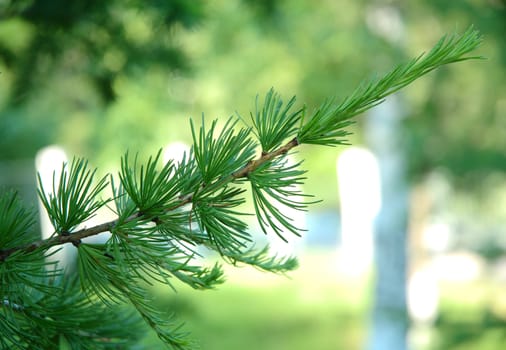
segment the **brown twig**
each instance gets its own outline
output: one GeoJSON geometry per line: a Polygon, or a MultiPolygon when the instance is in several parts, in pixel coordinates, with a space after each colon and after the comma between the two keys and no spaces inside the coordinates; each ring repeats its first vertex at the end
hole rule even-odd
{"type": "MultiPolygon", "coordinates": [[[[39,249],[48,249],[54,246],[70,243],[76,246],[80,244],[82,239],[102,233],[110,231],[118,224],[119,220],[116,219],[111,221],[88,228],[81,229],[68,235],[57,235],[49,238],[36,241],[26,245],[0,250],[0,262],[5,261],[8,257],[17,252],[21,251],[25,253],[29,253],[39,249]]],[[[246,177],[252,172],[260,166],[278,157],[287,153],[293,148],[300,145],[296,137],[283,146],[271,152],[267,153],[262,152],[262,155],[257,159],[249,161],[246,165],[229,176],[219,181],[219,185],[222,186],[235,180],[246,177]]],[[[166,210],[171,211],[181,207],[192,202],[194,194],[192,193],[181,197],[177,204],[172,207],[166,210]]],[[[135,213],[122,222],[129,222],[139,218],[139,213],[135,213]]]]}

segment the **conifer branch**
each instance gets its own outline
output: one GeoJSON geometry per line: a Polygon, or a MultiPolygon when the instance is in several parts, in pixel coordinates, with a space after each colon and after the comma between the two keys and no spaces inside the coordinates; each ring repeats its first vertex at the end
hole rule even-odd
{"type": "Polygon", "coordinates": [[[219,133],[216,120],[206,130],[204,120],[198,130],[190,120],[193,146],[178,165],[171,161],[160,165],[161,151],[142,165],[135,157],[132,163],[127,153],[121,160],[118,187],[113,177],[94,180],[95,170],[89,170],[87,161],[74,159],[70,165],[65,164],[58,179],[54,174],[52,192],[47,195],[39,176],[39,196],[56,231],[50,238],[34,241],[29,233],[35,221],[32,215],[21,206],[15,194],[0,195],[0,347],[10,347],[22,341],[31,349],[55,348],[61,333],[71,343],[84,348],[104,349],[116,344],[129,344],[135,340],[121,324],[102,325],[103,318],[109,320],[114,316],[108,313],[106,306],[124,303],[134,307],[139,317],[156,332],[161,340],[172,349],[187,349],[191,344],[177,326],[148,304],[143,284],[157,281],[172,286],[169,278],[176,278],[194,289],[208,289],[223,281],[223,272],[218,264],[208,268],[191,264],[198,245],[203,245],[219,253],[224,260],[232,264],[244,263],[265,271],[283,273],[296,268],[297,262],[293,257],[270,257],[268,247],[256,249],[243,213],[237,208],[244,203],[245,183],[250,184],[256,218],[263,233],[274,233],[283,239],[286,232],[299,235],[301,231],[283,209],[307,210],[309,196],[299,190],[305,179],[300,163],[290,164],[286,157],[292,149],[304,144],[331,146],[343,144],[353,117],[381,103],[386,97],[442,65],[480,57],[466,55],[479,45],[481,38],[478,32],[471,28],[462,35],[444,36],[429,53],[397,67],[380,79],[364,83],[340,103],[326,101],[306,119],[306,108],[294,109],[295,96],[285,104],[274,90],[267,92],[262,106],[257,100],[255,113],[250,114],[252,127],[239,127],[238,122],[244,118],[230,118],[219,133]],[[67,244],[75,245],[78,255],[78,276],[69,284],[63,277],[63,271],[46,260],[50,248],[67,244]],[[112,201],[115,205],[116,219],[87,228],[77,228],[112,201]],[[109,231],[110,236],[105,243],[95,244],[83,243],[84,239],[109,231]],[[99,196],[108,184],[113,188],[113,198],[98,200],[99,196]],[[24,339],[25,328],[35,331],[24,339]],[[95,310],[100,310],[98,319],[95,310]]]}
{"type": "MultiPolygon", "coordinates": [[[[78,246],[83,239],[97,235],[106,232],[111,232],[120,221],[118,218],[89,228],[84,228],[67,235],[54,235],[49,238],[36,241],[29,244],[0,250],[0,262],[4,261],[11,255],[18,252],[24,252],[29,253],[39,249],[44,250],[60,245],[68,244],[69,243],[78,246]]],[[[225,179],[220,181],[220,187],[237,180],[247,177],[249,173],[254,171],[267,162],[272,160],[279,156],[287,154],[291,149],[299,145],[298,141],[295,138],[283,146],[275,150],[247,163],[243,168],[235,172],[225,179]]],[[[193,194],[187,194],[180,199],[176,204],[168,209],[168,211],[173,211],[193,202],[193,194]]],[[[143,217],[140,211],[121,221],[123,223],[128,223],[143,217]]]]}

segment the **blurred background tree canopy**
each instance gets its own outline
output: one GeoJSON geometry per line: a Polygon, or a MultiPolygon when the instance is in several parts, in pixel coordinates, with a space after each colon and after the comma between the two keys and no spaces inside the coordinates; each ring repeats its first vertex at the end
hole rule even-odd
{"type": "MultiPolygon", "coordinates": [[[[105,161],[129,148],[133,150],[156,149],[176,137],[188,138],[186,119],[201,113],[224,117],[237,111],[248,114],[255,96],[273,86],[288,97],[294,94],[310,108],[329,96],[342,97],[362,79],[388,69],[390,65],[429,47],[441,33],[473,24],[485,33],[484,55],[490,58],[488,62],[470,70],[465,67],[438,71],[406,92],[409,108],[406,129],[412,173],[415,178],[436,167],[442,167],[457,175],[456,180],[468,180],[472,183],[485,172],[505,170],[505,113],[503,84],[506,50],[503,38],[506,12],[503,0],[484,3],[465,1],[449,4],[433,1],[418,3],[398,3],[394,1],[360,1],[320,2],[271,0],[257,1],[216,1],[209,5],[199,1],[51,1],[4,1],[0,8],[1,134],[2,159],[32,156],[41,145],[56,142],[64,145],[71,151],[105,161]],[[405,50],[394,47],[378,33],[378,28],[370,20],[372,12],[395,7],[399,9],[404,19],[405,50]]],[[[311,156],[308,165],[320,176],[326,177],[321,160],[336,152],[327,150],[311,156]]],[[[361,141],[359,120],[356,141],[361,141]]]]}
{"type": "MultiPolygon", "coordinates": [[[[208,118],[227,117],[236,112],[246,117],[254,107],[255,96],[273,87],[287,99],[294,95],[311,110],[329,97],[343,98],[363,79],[390,69],[393,65],[430,48],[442,34],[462,30],[472,24],[484,34],[484,42],[478,54],[488,57],[486,61],[449,67],[435,71],[403,92],[404,103],[403,136],[412,187],[422,184],[436,171],[444,180],[447,195],[440,213],[458,232],[451,244],[476,251],[493,260],[504,255],[506,244],[504,229],[506,218],[506,13],[506,0],[419,1],[379,0],[363,1],[217,0],[212,2],[175,0],[163,1],[5,0],[0,3],[0,162],[27,159],[32,163],[37,149],[55,143],[62,145],[70,155],[86,156],[104,171],[118,166],[119,158],[126,150],[148,155],[172,141],[190,142],[188,119],[204,112],[208,118]],[[378,14],[389,14],[390,21],[377,21],[378,14]],[[394,38],[383,32],[385,26],[393,30],[394,38]]],[[[335,159],[341,149],[316,149],[309,147],[297,154],[315,181],[308,181],[305,190],[324,200],[316,209],[337,212],[338,204],[335,159]]],[[[350,139],[353,144],[364,144],[364,119],[358,119],[350,139]]],[[[1,167],[0,178],[10,171],[13,163],[1,167]]]]}
{"type": "MultiPolygon", "coordinates": [[[[27,1],[4,1],[0,6],[0,53],[2,77],[2,133],[1,138],[2,158],[10,158],[31,156],[42,145],[52,142],[61,142],[77,152],[94,151],[93,144],[101,146],[100,141],[92,141],[98,136],[109,137],[93,131],[104,125],[104,119],[110,120],[107,111],[114,108],[114,103],[124,97],[123,82],[138,81],[141,86],[161,75],[160,79],[165,80],[164,72],[187,72],[190,66],[189,61],[177,40],[177,32],[195,27],[203,18],[203,4],[199,1],[104,1],[27,1]]],[[[150,111],[140,111],[139,121],[143,120],[150,111]]],[[[134,127],[126,118],[124,124],[124,130],[134,127]]],[[[165,100],[166,96],[161,92],[157,97],[165,100]]],[[[142,131],[135,127],[135,133],[142,131]]]]}

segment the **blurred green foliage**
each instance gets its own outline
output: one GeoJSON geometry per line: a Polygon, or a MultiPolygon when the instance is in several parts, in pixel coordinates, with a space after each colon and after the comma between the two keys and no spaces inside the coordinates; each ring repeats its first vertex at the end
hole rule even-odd
{"type": "MultiPolygon", "coordinates": [[[[198,339],[201,347],[206,350],[253,349],[278,350],[282,349],[301,350],[309,349],[328,350],[361,350],[367,343],[368,336],[371,281],[367,278],[349,279],[339,275],[335,267],[335,256],[328,252],[315,251],[304,255],[299,269],[291,273],[289,278],[267,275],[250,268],[228,269],[226,273],[230,280],[216,291],[207,291],[205,297],[198,291],[182,288],[175,294],[163,287],[154,287],[157,308],[168,313],[174,312],[183,320],[188,320],[185,327],[198,339]]],[[[469,282],[441,282],[440,311],[433,327],[426,336],[423,347],[413,347],[418,349],[445,350],[471,350],[476,349],[497,350],[506,338],[506,301],[501,283],[478,280],[469,282]]],[[[156,348],[159,343],[154,333],[149,333],[143,343],[150,348],[156,348]]]]}
{"type": "MultiPolygon", "coordinates": [[[[215,291],[207,291],[205,296],[198,292],[187,288],[178,288],[178,293],[174,294],[160,287],[155,288],[156,297],[155,302],[160,310],[177,313],[181,320],[191,320],[185,326],[197,340],[201,348],[206,350],[251,349],[279,350],[284,349],[300,350],[311,349],[325,350],[348,349],[359,349],[366,345],[368,321],[367,309],[369,304],[369,282],[366,277],[354,280],[338,279],[333,263],[335,256],[326,252],[319,252],[306,257],[300,268],[290,274],[290,278],[268,275],[248,267],[227,269],[228,282],[215,291]],[[315,269],[321,272],[314,274],[315,269]]],[[[158,342],[154,334],[149,334],[143,343],[149,348],[157,348],[158,342]]]]}
{"type": "MultiPolygon", "coordinates": [[[[156,82],[146,87],[145,82],[156,72],[164,74],[171,71],[186,71],[189,67],[189,60],[177,42],[175,33],[192,28],[203,19],[204,12],[203,1],[156,1],[152,2],[136,1],[50,1],[33,0],[29,1],[8,1],[0,3],[0,72],[2,70],[0,144],[3,159],[32,156],[38,148],[48,143],[56,142],[61,143],[73,152],[84,153],[97,150],[91,147],[91,141],[102,135],[94,132],[102,127],[104,119],[108,118],[109,110],[114,107],[114,102],[125,98],[122,81],[136,82],[151,91],[156,91],[156,82]]],[[[139,130],[123,119],[122,130],[131,130],[116,135],[137,134],[139,130]]],[[[138,120],[151,112],[137,107],[138,120]]],[[[153,100],[141,98],[133,101],[129,106],[136,106],[139,99],[153,106],[153,100]]],[[[109,139],[114,122],[105,131],[109,139]]],[[[95,141],[96,148],[101,147],[102,143],[95,141]]]]}
{"type": "MultiPolygon", "coordinates": [[[[191,141],[188,117],[198,117],[202,111],[212,117],[227,117],[237,111],[246,117],[253,108],[253,97],[274,86],[287,101],[294,94],[311,109],[330,96],[344,97],[359,81],[431,46],[442,33],[460,30],[474,24],[486,37],[479,54],[489,58],[484,62],[438,70],[403,92],[406,104],[405,143],[412,180],[416,182],[435,169],[441,170],[456,188],[450,210],[460,213],[460,243],[495,259],[503,254],[506,242],[497,239],[505,232],[496,225],[506,219],[506,83],[506,1],[366,1],[217,0],[209,3],[201,1],[73,1],[13,0],[0,2],[0,160],[32,157],[41,146],[52,143],[62,144],[69,153],[87,157],[105,169],[118,166],[119,157],[127,150],[147,155],[174,140],[191,141]],[[403,42],[394,46],[370,21],[373,13],[394,8],[402,18],[403,42]]],[[[337,206],[334,149],[315,151],[310,147],[299,155],[312,177],[320,179],[308,184],[307,191],[324,200],[323,205],[337,206]]],[[[441,348],[449,348],[469,327],[492,339],[496,336],[484,331],[489,324],[476,318],[464,326],[444,315],[439,322],[443,338],[441,348]]],[[[216,322],[201,315],[203,328],[194,330],[195,338],[206,339],[204,332],[216,322]]],[[[336,315],[330,315],[322,327],[333,332],[343,326],[336,315]]],[[[361,119],[352,129],[352,143],[363,142],[361,119]]],[[[208,314],[218,316],[227,322],[226,328],[241,324],[211,309],[208,314]]],[[[272,295],[254,294],[279,305],[281,292],[272,295]]],[[[343,329],[342,333],[363,334],[350,320],[352,329],[343,329]]],[[[352,348],[360,341],[344,339],[343,348],[352,348]]],[[[299,334],[309,327],[305,320],[304,327],[293,323],[299,334]]],[[[243,340],[248,336],[243,329],[236,331],[243,340]]]]}
{"type": "Polygon", "coordinates": [[[430,349],[440,350],[448,349],[455,350],[462,350],[481,349],[492,350],[499,349],[506,339],[506,300],[504,296],[502,283],[480,280],[471,282],[441,283],[441,302],[440,313],[435,323],[433,339],[430,349]]]}
{"type": "Polygon", "coordinates": [[[506,172],[506,88],[503,82],[506,76],[506,43],[503,36],[506,31],[506,5],[505,1],[484,2],[468,1],[451,2],[430,1],[413,5],[412,11],[406,11],[406,22],[409,26],[410,37],[418,41],[425,41],[430,35],[429,27],[436,28],[465,25],[472,23],[482,30],[485,38],[482,53],[488,60],[481,65],[475,65],[471,70],[460,66],[453,70],[440,70],[425,82],[426,86],[417,90],[418,100],[412,109],[412,116],[407,123],[413,172],[419,174],[431,168],[443,166],[454,174],[453,180],[465,186],[479,185],[490,172],[506,172]]]}
{"type": "MultiPolygon", "coordinates": [[[[407,102],[406,141],[412,175],[417,178],[434,168],[442,166],[455,174],[455,180],[473,184],[487,172],[505,170],[506,91],[503,85],[506,60],[506,45],[502,39],[506,18],[504,1],[482,3],[469,0],[445,5],[437,1],[410,3],[376,3],[349,1],[275,1],[223,0],[210,3],[177,1],[156,2],[82,1],[48,3],[36,0],[4,3],[0,8],[0,39],[1,101],[2,159],[30,155],[43,144],[57,142],[64,145],[70,152],[90,156],[100,163],[118,159],[125,149],[151,152],[175,139],[190,140],[187,119],[204,113],[225,118],[237,110],[246,116],[253,107],[250,101],[258,93],[262,94],[272,86],[285,93],[285,100],[295,94],[311,108],[330,96],[342,97],[361,80],[429,47],[442,33],[473,24],[484,33],[483,55],[490,59],[485,63],[440,70],[405,92],[407,102]],[[404,43],[395,46],[380,33],[370,20],[379,9],[392,9],[395,5],[403,19],[404,43]],[[22,140],[23,147],[11,147],[22,140]]],[[[316,152],[310,150],[302,155],[313,172],[323,180],[317,183],[335,184],[335,175],[329,174],[327,163],[335,158],[335,150],[316,152]]],[[[361,141],[359,120],[352,142],[361,141]]],[[[308,188],[324,196],[330,191],[308,188]]]]}

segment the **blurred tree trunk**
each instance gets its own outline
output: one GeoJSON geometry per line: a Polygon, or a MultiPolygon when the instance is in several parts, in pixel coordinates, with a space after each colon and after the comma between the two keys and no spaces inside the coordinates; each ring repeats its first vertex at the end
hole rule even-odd
{"type": "MultiPolygon", "coordinates": [[[[407,350],[408,315],[407,306],[407,260],[408,192],[406,162],[407,152],[401,138],[401,126],[403,113],[402,97],[398,94],[390,97],[382,104],[371,110],[366,119],[365,132],[370,148],[377,157],[380,175],[381,205],[374,228],[374,251],[375,285],[371,332],[368,346],[369,350],[407,350]]],[[[401,13],[396,5],[380,0],[370,7],[367,14],[366,22],[372,32],[390,44],[394,50],[402,55],[405,38],[404,26],[401,13]]]]}
{"type": "Polygon", "coordinates": [[[378,159],[381,182],[381,208],[376,222],[374,242],[375,262],[375,275],[376,281],[374,295],[374,303],[371,334],[369,346],[369,350],[402,350],[407,349],[408,318],[406,300],[406,272],[407,258],[406,254],[408,191],[406,177],[404,148],[400,140],[401,109],[399,96],[393,96],[384,103],[372,110],[368,117],[369,144],[378,159]]]}

